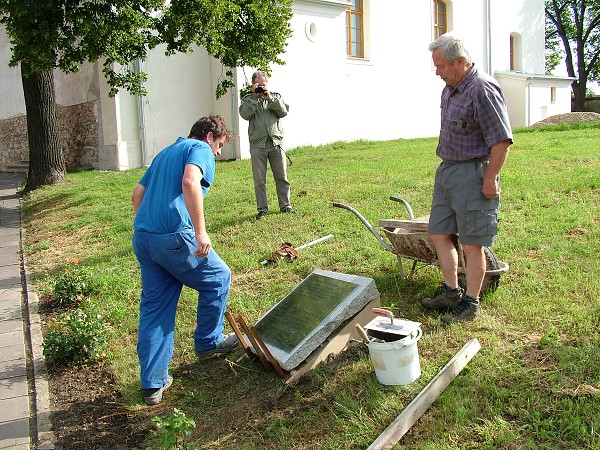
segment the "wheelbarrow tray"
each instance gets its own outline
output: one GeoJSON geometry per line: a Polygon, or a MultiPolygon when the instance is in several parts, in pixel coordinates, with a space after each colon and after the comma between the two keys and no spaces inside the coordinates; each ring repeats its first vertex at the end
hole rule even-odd
{"type": "Polygon", "coordinates": [[[428,219],[422,219],[399,220],[383,219],[379,221],[379,226],[385,234],[390,242],[396,255],[428,264],[437,264],[437,255],[433,246],[427,234],[428,219]]]}
{"type": "MultiPolygon", "coordinates": [[[[368,229],[385,249],[396,255],[398,260],[400,275],[404,280],[404,273],[402,265],[402,258],[413,260],[412,269],[407,279],[411,279],[415,271],[416,264],[420,262],[430,265],[439,266],[439,262],[434,248],[428,237],[427,232],[429,217],[414,218],[411,206],[405,200],[395,197],[390,197],[391,200],[398,201],[404,204],[408,212],[410,219],[406,220],[384,219],[379,220],[379,226],[390,241],[391,245],[382,237],[360,213],[350,206],[335,202],[331,205],[351,211],[368,229]]],[[[500,280],[500,275],[509,271],[508,264],[498,260],[492,250],[488,247],[483,247],[486,261],[486,270],[481,290],[482,293],[496,288],[500,280]]],[[[466,261],[457,236],[453,236],[453,241],[459,257],[458,265],[459,284],[466,285],[466,261]]]]}

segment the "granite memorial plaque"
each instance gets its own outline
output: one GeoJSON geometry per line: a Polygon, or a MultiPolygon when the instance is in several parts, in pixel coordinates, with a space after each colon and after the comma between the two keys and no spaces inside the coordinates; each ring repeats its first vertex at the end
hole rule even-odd
{"type": "Polygon", "coordinates": [[[359,312],[375,298],[380,297],[373,279],[358,276],[326,271],[317,269],[306,278],[259,320],[254,327],[275,358],[284,370],[292,370],[301,363],[335,331],[343,324],[359,312]]]}

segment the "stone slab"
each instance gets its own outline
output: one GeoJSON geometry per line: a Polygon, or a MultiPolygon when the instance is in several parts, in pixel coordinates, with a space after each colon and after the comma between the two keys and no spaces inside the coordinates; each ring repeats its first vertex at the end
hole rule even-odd
{"type": "MultiPolygon", "coordinates": [[[[4,243],[13,242],[20,239],[20,230],[18,227],[10,228],[6,228],[2,227],[4,228],[0,228],[0,247],[5,247],[4,243]]],[[[0,222],[0,227],[2,226],[1,220],[0,222]]]]}
{"type": "Polygon", "coordinates": [[[19,331],[14,331],[12,332],[0,334],[0,361],[11,361],[25,358],[23,334],[19,331]]]}
{"type": "Polygon", "coordinates": [[[15,312],[19,315],[16,317],[21,317],[21,297],[19,291],[17,295],[13,295],[12,290],[0,289],[0,320],[11,320],[15,318],[15,312]]]}
{"type": "Polygon", "coordinates": [[[7,266],[0,266],[0,287],[20,287],[21,285],[20,266],[17,264],[7,266]]]}
{"type": "MultiPolygon", "coordinates": [[[[290,372],[290,376],[285,383],[289,385],[295,383],[299,378],[333,356],[338,354],[345,350],[356,341],[362,341],[362,337],[358,334],[355,323],[363,324],[370,320],[373,316],[372,309],[380,307],[380,298],[376,297],[357,314],[338,330],[333,333],[325,342],[308,356],[305,361],[290,372]]],[[[361,345],[356,342],[355,345],[361,345]]]]}
{"type": "Polygon", "coordinates": [[[28,395],[27,376],[16,377],[3,379],[0,379],[0,400],[18,397],[23,397],[28,395]]]}
{"type": "Polygon", "coordinates": [[[373,280],[369,278],[316,269],[258,321],[254,327],[283,369],[289,371],[301,364],[313,351],[323,344],[328,337],[349,319],[359,312],[374,299],[379,298],[379,294],[373,280]]]}
{"type": "Polygon", "coordinates": [[[15,312],[7,313],[6,318],[4,314],[0,314],[0,334],[18,331],[18,332],[22,333],[23,326],[20,313],[19,311],[13,311],[15,312]]]}
{"type": "Polygon", "coordinates": [[[2,245],[2,243],[0,240],[0,266],[16,266],[20,268],[20,264],[19,245],[15,243],[2,245]]]}
{"type": "Polygon", "coordinates": [[[5,379],[22,376],[26,376],[26,361],[24,357],[23,358],[15,360],[0,361],[0,379],[5,379]]]}
{"type": "Polygon", "coordinates": [[[19,419],[29,419],[29,412],[28,397],[20,396],[2,400],[0,400],[0,423],[19,421],[19,419]]]}
{"type": "Polygon", "coordinates": [[[28,418],[23,418],[18,420],[6,422],[0,422],[0,449],[23,450],[30,449],[29,440],[29,422],[28,418]]]}
{"type": "Polygon", "coordinates": [[[20,283],[17,287],[6,287],[0,288],[0,305],[5,304],[8,302],[13,302],[20,307],[22,294],[22,288],[20,283]]]}

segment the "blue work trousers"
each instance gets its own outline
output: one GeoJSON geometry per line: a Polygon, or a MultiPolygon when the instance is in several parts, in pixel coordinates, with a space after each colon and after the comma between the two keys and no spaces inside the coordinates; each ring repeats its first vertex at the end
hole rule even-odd
{"type": "Polygon", "coordinates": [[[133,248],[140,265],[142,284],[137,350],[140,364],[141,389],[160,388],[166,383],[168,376],[168,367],[173,353],[176,310],[183,284],[198,291],[197,324],[194,335],[195,350],[202,351],[212,349],[223,339],[224,315],[230,286],[231,274],[229,268],[212,248],[205,258],[199,258],[194,255],[197,243],[193,232],[180,232],[164,234],[156,234],[135,230],[132,239],[133,248]]]}

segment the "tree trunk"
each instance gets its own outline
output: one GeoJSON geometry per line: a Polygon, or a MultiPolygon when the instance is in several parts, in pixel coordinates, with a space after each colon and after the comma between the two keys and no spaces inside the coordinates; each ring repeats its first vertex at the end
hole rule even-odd
{"type": "Polygon", "coordinates": [[[573,94],[574,98],[574,103],[573,112],[581,112],[585,111],[585,104],[586,90],[587,82],[579,80],[578,82],[574,82],[572,85],[573,94]]]}
{"type": "Polygon", "coordinates": [[[27,126],[29,150],[29,168],[25,191],[29,192],[41,186],[54,183],[64,179],[65,173],[64,155],[62,148],[55,103],[53,72],[38,72],[25,76],[22,68],[21,73],[27,117],[27,126]]]}

